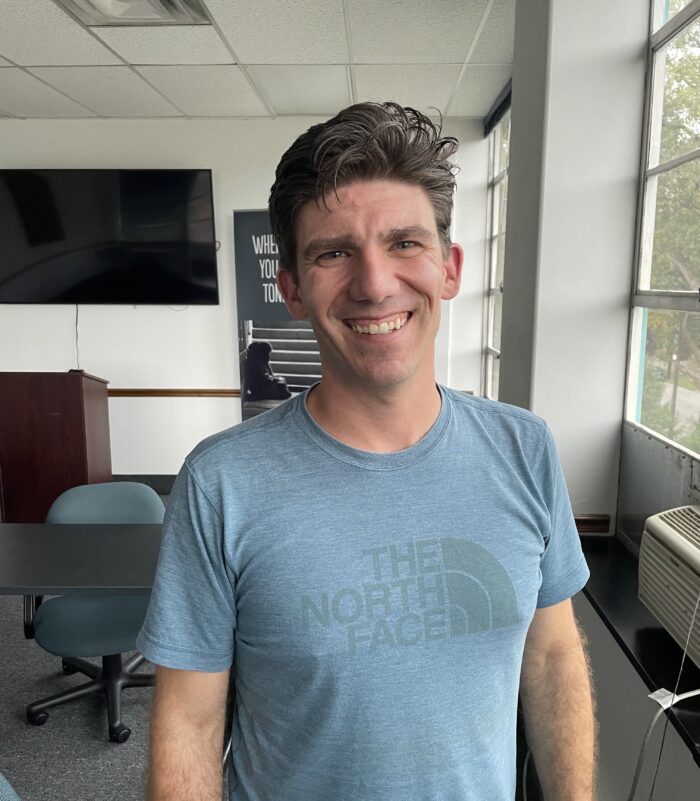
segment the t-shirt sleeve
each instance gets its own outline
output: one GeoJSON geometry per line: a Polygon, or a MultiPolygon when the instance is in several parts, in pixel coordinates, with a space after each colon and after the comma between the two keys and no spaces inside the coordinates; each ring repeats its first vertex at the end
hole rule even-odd
{"type": "Polygon", "coordinates": [[[549,533],[545,540],[545,548],[540,565],[542,581],[538,595],[537,607],[551,606],[572,596],[584,586],[590,575],[582,550],[579,536],[575,523],[565,480],[550,430],[546,426],[546,439],[539,467],[539,478],[541,482],[542,492],[549,514],[549,533]]]}
{"type": "Polygon", "coordinates": [[[148,660],[165,667],[212,672],[227,670],[232,665],[235,624],[235,576],[226,566],[223,545],[223,525],[221,517],[198,484],[186,461],[174,484],[163,526],[163,535],[155,580],[147,613],[136,643],[137,648],[148,660]]]}

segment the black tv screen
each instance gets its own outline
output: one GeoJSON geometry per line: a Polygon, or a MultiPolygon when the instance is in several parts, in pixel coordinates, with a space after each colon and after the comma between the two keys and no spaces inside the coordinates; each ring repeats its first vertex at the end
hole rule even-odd
{"type": "Polygon", "coordinates": [[[218,292],[211,170],[17,170],[0,170],[0,303],[103,304],[218,304],[218,292]]]}

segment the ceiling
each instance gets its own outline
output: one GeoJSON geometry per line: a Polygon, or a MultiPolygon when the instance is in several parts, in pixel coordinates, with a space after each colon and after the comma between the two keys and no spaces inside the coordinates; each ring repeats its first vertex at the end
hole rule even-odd
{"type": "Polygon", "coordinates": [[[0,0],[0,118],[229,118],[298,115],[328,116],[353,102],[393,100],[426,111],[437,108],[447,117],[484,117],[511,76],[516,0],[204,0],[213,25],[142,27],[86,27],[51,0],[0,0]]]}

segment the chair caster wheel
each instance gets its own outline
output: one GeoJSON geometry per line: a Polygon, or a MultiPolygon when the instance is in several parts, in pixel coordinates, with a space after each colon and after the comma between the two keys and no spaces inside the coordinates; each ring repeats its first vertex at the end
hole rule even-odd
{"type": "Polygon", "coordinates": [[[121,743],[119,744],[126,742],[130,736],[131,730],[123,724],[121,723],[113,727],[110,727],[109,732],[109,737],[112,742],[121,743]]]}
{"type": "Polygon", "coordinates": [[[64,660],[62,662],[62,667],[64,675],[72,675],[78,672],[77,668],[71,665],[64,660]]]}
{"type": "Polygon", "coordinates": [[[44,724],[48,719],[48,713],[44,711],[34,712],[30,712],[28,710],[26,716],[29,723],[35,726],[39,726],[44,724]]]}

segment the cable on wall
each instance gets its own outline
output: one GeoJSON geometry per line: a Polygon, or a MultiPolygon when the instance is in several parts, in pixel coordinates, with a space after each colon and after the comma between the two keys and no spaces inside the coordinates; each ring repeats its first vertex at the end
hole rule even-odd
{"type": "Polygon", "coordinates": [[[76,369],[79,370],[80,368],[79,339],[79,332],[78,328],[79,320],[79,307],[76,303],[75,326],[75,340],[76,362],[76,369]]]}

